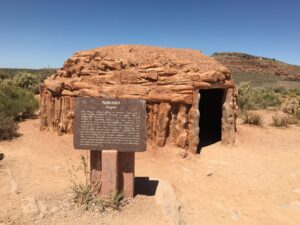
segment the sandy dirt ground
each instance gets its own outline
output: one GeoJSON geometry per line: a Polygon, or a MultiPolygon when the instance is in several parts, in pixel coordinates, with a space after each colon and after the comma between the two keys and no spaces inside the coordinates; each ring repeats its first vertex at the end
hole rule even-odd
{"type": "MultiPolygon", "coordinates": [[[[300,127],[292,126],[288,128],[276,128],[269,126],[271,116],[275,112],[263,112],[266,118],[264,127],[255,127],[238,123],[237,144],[233,147],[226,147],[218,143],[203,148],[200,155],[190,155],[186,158],[182,158],[180,149],[172,146],[157,149],[150,146],[148,152],[136,154],[136,178],[147,177],[153,184],[157,184],[157,188],[164,183],[170,184],[175,193],[177,201],[180,205],[179,215],[181,225],[224,225],[231,224],[296,225],[300,224],[300,127]]],[[[72,144],[72,135],[59,136],[55,133],[39,131],[39,120],[26,120],[20,124],[20,132],[22,136],[10,142],[0,142],[0,151],[5,153],[6,158],[0,162],[0,224],[53,224],[124,224],[128,225],[149,224],[158,225],[169,224],[170,217],[157,202],[155,193],[139,191],[139,194],[120,211],[108,211],[101,213],[94,211],[87,211],[74,205],[72,200],[71,179],[68,170],[79,176],[80,155],[88,156],[87,151],[74,151],[72,144]]]]}

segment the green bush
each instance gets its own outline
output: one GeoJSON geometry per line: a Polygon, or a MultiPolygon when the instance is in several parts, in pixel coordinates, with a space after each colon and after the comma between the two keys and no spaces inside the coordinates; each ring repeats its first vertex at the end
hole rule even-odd
{"type": "Polygon", "coordinates": [[[271,106],[277,106],[281,104],[282,102],[280,95],[271,90],[264,88],[255,88],[248,82],[242,82],[239,87],[239,93],[237,102],[239,107],[242,111],[256,109],[264,109],[271,106]]]}
{"type": "Polygon", "coordinates": [[[256,125],[261,126],[262,124],[262,116],[260,114],[253,112],[244,112],[243,115],[242,119],[243,119],[244,124],[256,125]]]}
{"type": "Polygon", "coordinates": [[[277,87],[273,88],[273,91],[276,93],[283,95],[287,95],[288,94],[288,90],[286,88],[280,87],[277,87]]]}
{"type": "Polygon", "coordinates": [[[39,93],[39,84],[43,83],[46,78],[55,72],[56,69],[44,68],[46,69],[1,69],[0,67],[0,86],[11,85],[17,86],[25,89],[37,94],[39,93]]]}
{"type": "Polygon", "coordinates": [[[39,85],[40,81],[38,76],[35,74],[30,73],[26,72],[20,72],[16,74],[16,75],[13,79],[13,85],[19,87],[23,88],[27,90],[31,91],[36,94],[39,92],[39,85]]]}
{"type": "Polygon", "coordinates": [[[38,102],[34,97],[33,93],[30,92],[18,87],[12,86],[3,86],[5,87],[0,87],[0,113],[2,113],[6,115],[7,116],[12,117],[16,120],[20,120],[31,116],[34,115],[35,110],[39,109],[38,108],[38,102]]]}
{"type": "Polygon", "coordinates": [[[288,91],[288,95],[291,97],[297,97],[298,96],[299,98],[300,94],[300,88],[292,88],[294,89],[289,89],[288,91]]]}
{"type": "Polygon", "coordinates": [[[5,80],[0,80],[0,89],[1,87],[12,86],[13,85],[13,81],[10,79],[3,79],[5,80]]]}
{"type": "Polygon", "coordinates": [[[14,118],[8,116],[3,113],[0,113],[0,140],[9,140],[16,136],[17,132],[18,126],[17,122],[15,122],[14,118]]]}

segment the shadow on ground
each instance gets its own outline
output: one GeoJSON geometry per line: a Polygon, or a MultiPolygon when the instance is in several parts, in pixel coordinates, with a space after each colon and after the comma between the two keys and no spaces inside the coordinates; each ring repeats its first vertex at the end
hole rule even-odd
{"type": "Polygon", "coordinates": [[[150,196],[154,196],[156,192],[159,181],[157,180],[150,180],[149,177],[135,177],[135,195],[141,195],[150,196]]]}

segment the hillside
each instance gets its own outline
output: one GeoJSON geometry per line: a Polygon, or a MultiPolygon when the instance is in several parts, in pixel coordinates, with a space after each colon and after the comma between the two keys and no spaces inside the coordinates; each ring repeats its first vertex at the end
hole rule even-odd
{"type": "Polygon", "coordinates": [[[222,52],[218,53],[215,53],[211,56],[231,70],[233,74],[244,73],[267,75],[275,75],[280,77],[285,80],[294,81],[300,81],[300,66],[293,65],[289,64],[273,59],[262,57],[255,56],[247,54],[242,53],[230,52],[222,52]]]}
{"type": "Polygon", "coordinates": [[[16,74],[20,73],[25,72],[33,74],[36,74],[42,77],[46,77],[54,73],[56,69],[52,68],[33,69],[29,69],[13,68],[0,68],[0,80],[3,79],[8,79],[12,78],[17,75],[16,74]]]}

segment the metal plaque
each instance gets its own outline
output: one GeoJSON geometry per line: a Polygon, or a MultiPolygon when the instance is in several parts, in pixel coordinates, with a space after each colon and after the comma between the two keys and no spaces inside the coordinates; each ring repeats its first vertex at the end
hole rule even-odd
{"type": "Polygon", "coordinates": [[[112,99],[85,97],[76,97],[75,113],[74,136],[73,141],[75,149],[104,150],[117,150],[121,152],[138,152],[146,150],[146,104],[144,100],[122,99],[112,99]]]}

